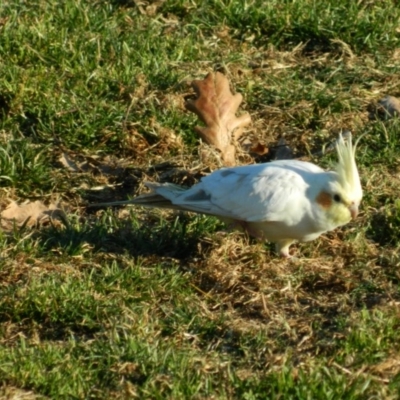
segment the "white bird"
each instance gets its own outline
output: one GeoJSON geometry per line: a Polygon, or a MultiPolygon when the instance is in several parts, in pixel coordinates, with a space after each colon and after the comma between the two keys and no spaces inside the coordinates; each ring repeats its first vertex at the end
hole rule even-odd
{"type": "Polygon", "coordinates": [[[145,183],[153,192],[130,200],[98,204],[93,206],[104,206],[128,204],[188,211],[216,216],[225,222],[245,230],[252,236],[273,242],[281,256],[290,257],[289,246],[296,241],[303,242],[314,240],[322,234],[345,224],[357,216],[362,196],[362,189],[355,159],[355,151],[357,142],[353,148],[350,134],[346,143],[341,134],[336,143],[338,162],[334,171],[325,171],[313,163],[296,160],[278,160],[267,163],[220,169],[201,179],[199,183],[189,189],[169,183],[145,183]]]}

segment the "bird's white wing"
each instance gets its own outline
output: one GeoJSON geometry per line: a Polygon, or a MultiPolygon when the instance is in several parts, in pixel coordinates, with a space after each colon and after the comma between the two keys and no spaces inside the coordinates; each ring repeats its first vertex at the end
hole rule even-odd
{"type": "Polygon", "coordinates": [[[293,215],[297,206],[301,207],[307,201],[306,192],[316,173],[320,173],[324,171],[313,164],[291,160],[266,164],[223,169],[215,172],[204,178],[201,182],[174,199],[173,203],[193,211],[250,222],[257,221],[273,221],[282,220],[288,213],[293,215]]]}

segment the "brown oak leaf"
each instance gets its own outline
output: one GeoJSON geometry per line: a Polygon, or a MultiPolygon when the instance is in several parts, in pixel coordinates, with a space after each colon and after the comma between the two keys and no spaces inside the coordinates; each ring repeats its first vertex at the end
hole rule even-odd
{"type": "Polygon", "coordinates": [[[204,80],[196,80],[192,82],[192,86],[196,93],[197,97],[186,101],[185,106],[188,110],[193,112],[205,123],[205,127],[196,127],[196,131],[204,141],[218,149],[221,153],[222,159],[225,165],[235,165],[235,141],[241,136],[244,127],[251,122],[251,116],[247,113],[237,117],[236,114],[237,110],[242,100],[242,95],[238,93],[232,94],[229,87],[229,80],[221,73],[217,72],[215,73],[209,73],[204,80]]]}
{"type": "Polygon", "coordinates": [[[51,219],[60,219],[64,222],[66,219],[65,214],[57,204],[51,204],[48,206],[44,205],[41,201],[30,202],[26,202],[20,205],[17,202],[13,201],[7,206],[7,208],[1,212],[1,224],[3,228],[10,228],[13,222],[19,226],[26,225],[32,225],[49,221],[51,219]]]}

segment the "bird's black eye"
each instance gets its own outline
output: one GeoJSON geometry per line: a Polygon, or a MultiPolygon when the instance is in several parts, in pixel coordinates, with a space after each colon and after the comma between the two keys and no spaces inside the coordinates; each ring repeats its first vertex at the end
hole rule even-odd
{"type": "Polygon", "coordinates": [[[341,199],[340,195],[336,194],[333,196],[334,201],[336,202],[340,202],[341,200],[341,199]]]}

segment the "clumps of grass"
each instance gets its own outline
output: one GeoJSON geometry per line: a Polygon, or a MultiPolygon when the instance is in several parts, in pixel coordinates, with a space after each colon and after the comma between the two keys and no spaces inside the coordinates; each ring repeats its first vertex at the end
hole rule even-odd
{"type": "Polygon", "coordinates": [[[5,141],[0,147],[0,186],[14,187],[21,195],[32,195],[32,188],[36,188],[38,194],[51,191],[52,187],[51,173],[50,169],[51,165],[48,161],[49,148],[35,145],[28,139],[22,138],[16,139],[4,137],[5,141]]]}
{"type": "Polygon", "coordinates": [[[216,24],[224,17],[224,23],[232,28],[233,34],[242,40],[251,37],[258,45],[273,42],[284,48],[289,48],[300,42],[306,43],[305,53],[313,53],[334,52],[337,48],[336,40],[344,41],[356,51],[367,51],[372,49],[376,42],[380,42],[384,48],[389,49],[397,43],[398,37],[395,27],[400,12],[391,0],[385,1],[373,7],[366,4],[361,5],[350,0],[330,1],[323,3],[317,3],[311,0],[306,0],[299,2],[288,2],[270,1],[266,3],[260,0],[249,3],[245,2],[231,2],[226,4],[215,1],[208,2],[206,7],[196,4],[188,5],[181,0],[166,2],[160,9],[165,12],[171,12],[183,19],[192,22],[200,23],[207,19],[209,23],[216,24]]]}
{"type": "Polygon", "coordinates": [[[396,199],[392,204],[388,204],[375,214],[372,219],[369,227],[367,231],[367,235],[382,246],[397,246],[400,240],[400,200],[396,199]]]}

